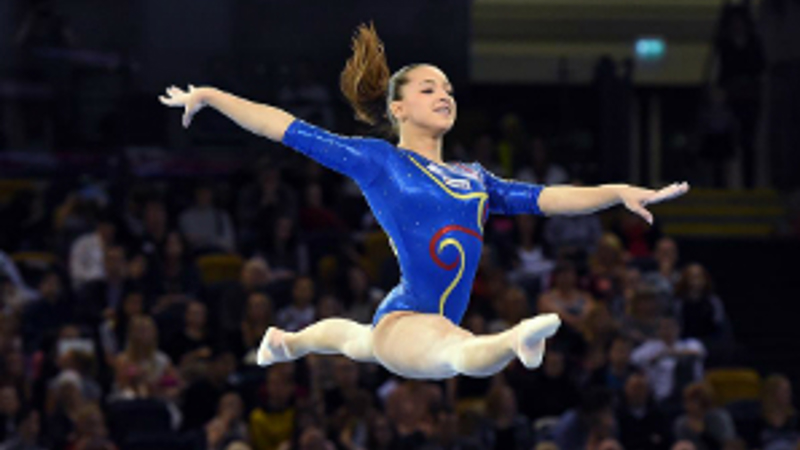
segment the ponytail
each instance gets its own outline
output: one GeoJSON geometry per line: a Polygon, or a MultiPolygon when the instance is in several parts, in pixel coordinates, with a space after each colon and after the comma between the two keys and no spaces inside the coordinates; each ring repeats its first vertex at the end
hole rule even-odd
{"type": "Polygon", "coordinates": [[[358,28],[352,42],[353,53],[346,63],[340,78],[340,89],[353,108],[357,119],[373,126],[388,125],[387,121],[396,126],[394,119],[388,109],[389,102],[400,99],[399,89],[407,80],[405,74],[415,66],[406,66],[392,76],[387,62],[383,45],[373,24],[368,25],[362,24],[358,28]]]}
{"type": "Polygon", "coordinates": [[[341,90],[355,111],[358,120],[374,126],[385,120],[386,96],[388,89],[390,74],[384,51],[383,45],[378,36],[373,24],[359,26],[352,42],[353,54],[347,62],[341,74],[340,83],[341,90]]]}

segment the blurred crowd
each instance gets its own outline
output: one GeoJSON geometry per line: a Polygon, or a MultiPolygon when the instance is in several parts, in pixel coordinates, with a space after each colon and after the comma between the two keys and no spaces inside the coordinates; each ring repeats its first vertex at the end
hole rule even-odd
{"type": "MultiPolygon", "coordinates": [[[[732,328],[707,268],[700,262],[681,260],[679,243],[620,208],[601,215],[570,217],[493,217],[486,227],[485,249],[463,325],[476,334],[499,332],[536,313],[558,312],[565,325],[548,344],[543,367],[530,372],[514,361],[498,376],[483,379],[462,377],[436,383],[399,379],[380,367],[331,356],[314,356],[264,369],[255,365],[255,350],[270,324],[294,331],[324,317],[347,317],[367,324],[384,294],[398,281],[399,271],[386,239],[353,182],[289,151],[280,159],[271,153],[248,173],[220,183],[207,179],[103,179],[49,180],[41,190],[25,191],[9,200],[2,211],[0,333],[0,449],[335,449],[689,449],[796,448],[799,434],[790,380],[777,374],[766,377],[761,392],[744,401],[721,404],[706,372],[738,363],[732,328]]],[[[547,140],[536,137],[488,134],[452,151],[455,159],[478,160],[493,171],[532,182],[581,184],[549,156],[547,140]]]]}

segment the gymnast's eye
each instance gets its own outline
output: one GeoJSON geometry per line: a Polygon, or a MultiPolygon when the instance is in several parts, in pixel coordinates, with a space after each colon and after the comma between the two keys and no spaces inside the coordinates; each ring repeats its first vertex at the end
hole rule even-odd
{"type": "Polygon", "coordinates": [[[428,94],[433,93],[433,89],[425,89],[427,90],[423,90],[422,92],[428,94]]]}

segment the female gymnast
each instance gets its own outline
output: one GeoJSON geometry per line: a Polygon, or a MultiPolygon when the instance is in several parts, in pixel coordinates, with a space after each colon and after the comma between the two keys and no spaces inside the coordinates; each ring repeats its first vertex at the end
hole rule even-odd
{"type": "Polygon", "coordinates": [[[194,115],[205,106],[213,107],[248,131],[280,142],[353,179],[360,186],[378,222],[386,232],[401,268],[401,280],[378,307],[371,326],[339,318],[325,319],[294,333],[272,327],[267,330],[258,351],[258,363],[263,366],[296,359],[308,354],[342,354],[357,361],[378,362],[397,375],[419,379],[443,379],[459,374],[484,377],[497,373],[514,358],[519,358],[528,369],[541,365],[547,339],[561,326],[557,314],[544,314],[523,321],[508,331],[479,337],[458,326],[467,306],[482,247],[483,228],[488,214],[588,214],[620,203],[652,224],[652,215],[643,206],[680,196],[689,190],[686,182],[655,191],[620,184],[595,187],[547,187],[500,179],[477,163],[445,163],[442,159],[442,139],[456,119],[456,101],[445,73],[430,64],[413,64],[390,74],[382,44],[373,26],[360,26],[353,40],[353,52],[341,75],[340,86],[359,119],[374,126],[388,120],[399,139],[397,146],[380,139],[338,136],[300,120],[275,107],[254,103],[210,87],[168,88],[160,99],[165,105],[184,108],[183,127],[188,127],[194,115]]]}

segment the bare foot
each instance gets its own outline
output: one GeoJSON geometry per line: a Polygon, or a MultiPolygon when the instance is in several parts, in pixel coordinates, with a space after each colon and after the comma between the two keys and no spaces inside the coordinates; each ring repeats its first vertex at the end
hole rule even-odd
{"type": "Polygon", "coordinates": [[[287,361],[292,359],[285,344],[285,338],[286,332],[276,327],[269,327],[262,339],[257,355],[256,361],[259,366],[265,367],[275,363],[287,361]]]}
{"type": "Polygon", "coordinates": [[[543,359],[545,348],[544,340],[554,335],[562,323],[557,314],[542,314],[530,319],[525,320],[518,325],[519,329],[517,339],[517,347],[516,352],[521,362],[528,368],[535,368],[540,366],[543,359]]]}

